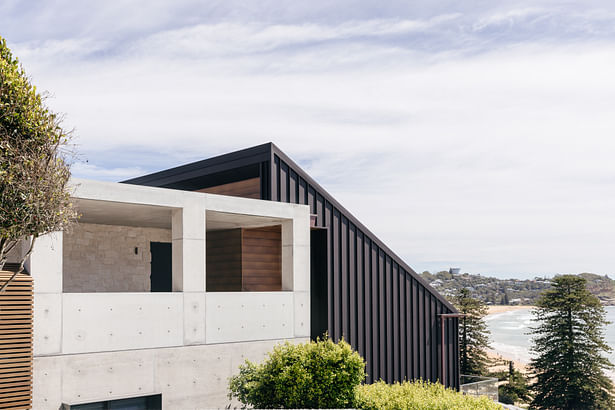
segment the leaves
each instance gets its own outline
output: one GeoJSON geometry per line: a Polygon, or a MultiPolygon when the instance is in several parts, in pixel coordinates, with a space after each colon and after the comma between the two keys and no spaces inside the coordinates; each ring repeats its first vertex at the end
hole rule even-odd
{"type": "Polygon", "coordinates": [[[504,409],[499,405],[486,397],[477,398],[465,395],[454,390],[445,388],[442,384],[425,381],[408,382],[389,384],[382,381],[369,385],[363,385],[356,388],[356,407],[365,410],[447,410],[451,409],[464,410],[489,410],[504,409]]]}
{"type": "Polygon", "coordinates": [[[490,333],[483,318],[487,313],[487,308],[483,302],[472,297],[468,289],[462,287],[454,297],[453,301],[459,312],[466,315],[459,320],[460,370],[461,374],[472,375],[483,375],[487,373],[488,358],[485,349],[489,348],[489,337],[490,333]]]}
{"type": "Polygon", "coordinates": [[[605,311],[599,300],[586,289],[586,280],[582,277],[571,275],[562,275],[555,278],[551,289],[543,293],[532,313],[539,325],[531,331],[534,336],[532,351],[537,355],[530,363],[536,375],[536,381],[531,387],[536,393],[531,407],[538,409],[609,409],[615,406],[613,398],[613,384],[603,371],[614,367],[602,353],[612,350],[605,342],[603,327],[610,323],[605,320],[605,311]]]}
{"type": "Polygon", "coordinates": [[[36,237],[46,233],[61,230],[75,220],[76,213],[71,204],[67,185],[70,175],[65,149],[71,136],[61,128],[59,116],[48,109],[44,103],[45,96],[40,94],[30,82],[19,62],[9,50],[4,39],[0,37],[0,270],[4,264],[8,250],[12,248],[16,242],[31,236],[36,237]]]}
{"type": "Polygon", "coordinates": [[[358,353],[353,351],[349,344],[343,341],[335,343],[328,339],[313,342],[298,344],[286,343],[277,345],[262,364],[256,364],[247,360],[239,369],[239,374],[231,378],[229,384],[229,399],[236,398],[245,405],[251,405],[257,408],[345,408],[352,407],[354,399],[354,388],[365,379],[365,362],[358,353]]]}

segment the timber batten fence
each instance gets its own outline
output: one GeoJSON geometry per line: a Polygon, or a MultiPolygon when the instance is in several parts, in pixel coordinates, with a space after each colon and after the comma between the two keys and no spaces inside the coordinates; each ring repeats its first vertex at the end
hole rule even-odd
{"type": "MultiPolygon", "coordinates": [[[[32,405],[33,327],[33,282],[30,276],[22,273],[18,275],[0,295],[0,409],[29,409],[32,405]]],[[[12,276],[13,272],[0,271],[0,283],[4,283],[12,276]]]]}

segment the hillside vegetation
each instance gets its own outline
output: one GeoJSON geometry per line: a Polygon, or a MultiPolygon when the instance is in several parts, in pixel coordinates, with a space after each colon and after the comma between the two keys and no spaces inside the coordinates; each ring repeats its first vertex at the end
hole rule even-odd
{"type": "MultiPolygon", "coordinates": [[[[520,305],[533,305],[543,291],[551,288],[551,280],[547,278],[535,278],[530,280],[508,279],[502,279],[465,273],[461,274],[453,274],[447,271],[443,271],[433,274],[425,270],[422,275],[435,289],[448,298],[452,297],[459,288],[467,288],[471,291],[473,296],[488,304],[501,305],[515,304],[520,305]]],[[[615,281],[606,275],[602,276],[591,273],[582,273],[577,275],[587,279],[587,287],[591,293],[598,297],[604,305],[615,305],[615,281]]]]}

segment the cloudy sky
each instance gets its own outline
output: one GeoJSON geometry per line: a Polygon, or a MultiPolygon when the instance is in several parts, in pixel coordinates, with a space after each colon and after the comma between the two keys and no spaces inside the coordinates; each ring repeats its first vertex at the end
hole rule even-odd
{"type": "Polygon", "coordinates": [[[39,88],[50,92],[52,109],[66,114],[65,125],[75,130],[78,157],[72,172],[79,177],[116,181],[269,141],[276,143],[419,272],[458,266],[464,271],[488,275],[524,277],[569,272],[615,274],[615,3],[606,1],[421,1],[208,1],[0,1],[0,31],[39,88]]]}

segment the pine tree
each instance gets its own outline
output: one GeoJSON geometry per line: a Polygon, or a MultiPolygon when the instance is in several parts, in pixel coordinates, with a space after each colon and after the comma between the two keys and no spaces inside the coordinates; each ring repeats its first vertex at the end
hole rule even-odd
{"type": "Polygon", "coordinates": [[[471,296],[468,289],[462,287],[454,297],[453,301],[460,313],[467,315],[461,318],[459,323],[460,343],[460,368],[461,374],[472,375],[482,375],[487,373],[487,365],[489,361],[485,350],[489,347],[489,337],[490,333],[483,318],[487,313],[487,307],[483,302],[471,296]]]}
{"type": "Polygon", "coordinates": [[[603,327],[610,323],[605,320],[605,311],[599,300],[586,289],[586,282],[584,278],[572,275],[565,275],[554,278],[551,290],[545,291],[537,303],[537,308],[532,312],[539,325],[531,331],[534,336],[532,349],[536,356],[530,363],[536,376],[532,389],[535,393],[531,408],[542,409],[611,409],[615,407],[612,382],[603,372],[614,367],[603,354],[611,350],[604,340],[603,327]]]}
{"type": "Polygon", "coordinates": [[[526,403],[532,400],[531,399],[527,383],[527,377],[519,371],[515,369],[513,361],[509,361],[509,368],[507,373],[501,378],[499,374],[495,374],[499,379],[501,381],[507,380],[507,383],[503,383],[498,386],[499,401],[505,404],[526,403]]]}

